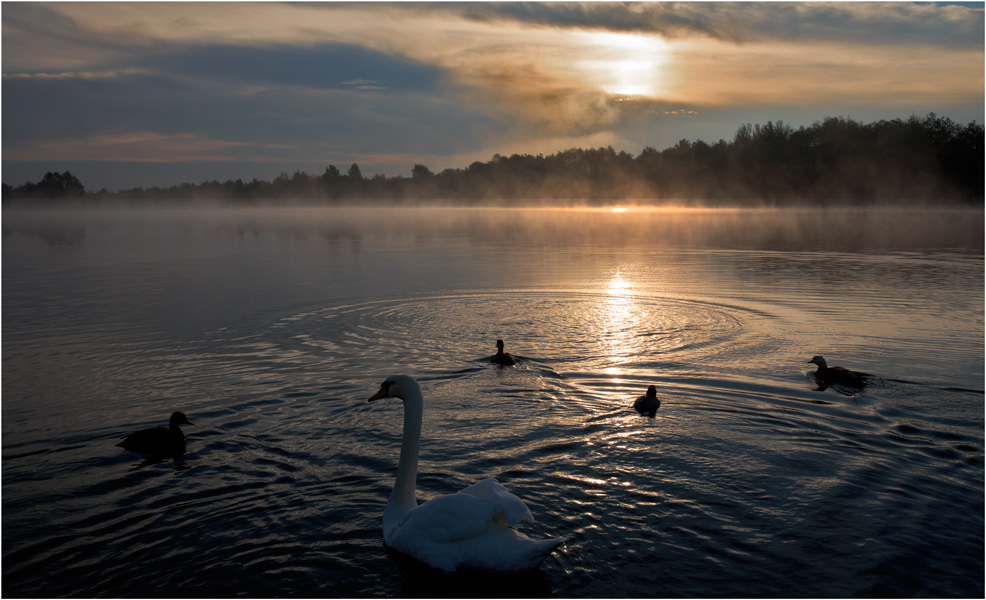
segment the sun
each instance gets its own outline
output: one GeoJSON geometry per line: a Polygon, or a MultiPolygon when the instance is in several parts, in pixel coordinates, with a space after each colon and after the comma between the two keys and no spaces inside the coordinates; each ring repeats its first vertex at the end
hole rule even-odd
{"type": "Polygon", "coordinates": [[[586,58],[578,63],[592,83],[611,95],[657,97],[662,89],[662,68],[668,61],[671,54],[668,43],[658,37],[636,34],[604,32],[583,32],[578,34],[582,39],[586,53],[586,58]]]}

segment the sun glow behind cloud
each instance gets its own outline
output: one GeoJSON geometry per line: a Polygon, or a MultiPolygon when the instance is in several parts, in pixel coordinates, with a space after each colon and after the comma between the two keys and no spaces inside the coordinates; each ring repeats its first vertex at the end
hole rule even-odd
{"type": "Polygon", "coordinates": [[[591,57],[577,61],[578,66],[586,71],[589,80],[609,94],[658,98],[662,91],[662,68],[671,56],[668,43],[657,37],[628,33],[604,32],[578,32],[573,35],[582,41],[581,45],[591,57]]]}

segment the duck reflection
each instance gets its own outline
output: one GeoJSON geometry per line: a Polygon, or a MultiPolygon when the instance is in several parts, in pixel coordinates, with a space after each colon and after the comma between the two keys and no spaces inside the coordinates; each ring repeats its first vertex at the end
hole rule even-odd
{"type": "Polygon", "coordinates": [[[173,470],[177,474],[189,469],[191,466],[185,456],[172,458],[166,457],[145,456],[140,462],[134,465],[132,470],[136,471],[171,461],[173,470]]]}

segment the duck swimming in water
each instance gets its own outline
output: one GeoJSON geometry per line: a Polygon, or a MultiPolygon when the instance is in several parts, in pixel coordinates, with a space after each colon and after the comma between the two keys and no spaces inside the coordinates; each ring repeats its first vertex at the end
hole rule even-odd
{"type": "Polygon", "coordinates": [[[647,388],[646,394],[637,398],[633,406],[636,411],[643,415],[654,418],[661,404],[660,400],[656,394],[656,387],[652,385],[647,388]]]}
{"type": "Polygon", "coordinates": [[[865,385],[865,379],[869,374],[860,372],[852,371],[843,367],[837,366],[829,367],[824,357],[816,355],[806,362],[816,364],[818,367],[814,373],[814,377],[821,389],[833,385],[839,385],[856,389],[862,389],[865,385]]]}
{"type": "Polygon", "coordinates": [[[116,445],[129,451],[133,451],[154,456],[180,456],[184,454],[186,449],[185,442],[185,436],[179,425],[184,424],[193,425],[183,412],[174,412],[170,418],[168,428],[160,427],[145,429],[128,435],[116,445]]]}
{"type": "Polygon", "coordinates": [[[490,358],[491,363],[503,366],[510,366],[516,364],[517,360],[510,354],[503,351],[504,347],[504,343],[502,339],[498,339],[496,343],[497,349],[497,353],[490,358]]]}

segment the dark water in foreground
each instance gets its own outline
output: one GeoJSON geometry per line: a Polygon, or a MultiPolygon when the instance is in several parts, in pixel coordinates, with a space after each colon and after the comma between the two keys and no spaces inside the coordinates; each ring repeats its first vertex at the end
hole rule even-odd
{"type": "Polygon", "coordinates": [[[984,269],[982,212],[859,211],[839,216],[818,211],[612,212],[597,211],[259,210],[3,214],[2,591],[4,596],[258,597],[381,596],[737,597],[984,596],[984,269]],[[453,492],[490,475],[526,501],[538,521],[523,528],[532,537],[570,536],[570,542],[527,577],[442,576],[386,550],[379,524],[396,468],[402,410],[399,401],[366,402],[384,377],[400,371],[420,379],[426,403],[418,498],[453,492]],[[173,409],[189,414],[189,453],[178,461],[149,462],[113,446],[123,434],[164,423],[173,409]],[[874,384],[856,397],[814,388],[806,362],[813,354],[874,375],[874,384]],[[656,419],[640,417],[628,405],[652,383],[663,401],[656,419]],[[498,337],[527,361],[506,370],[484,363],[498,337]]]}

